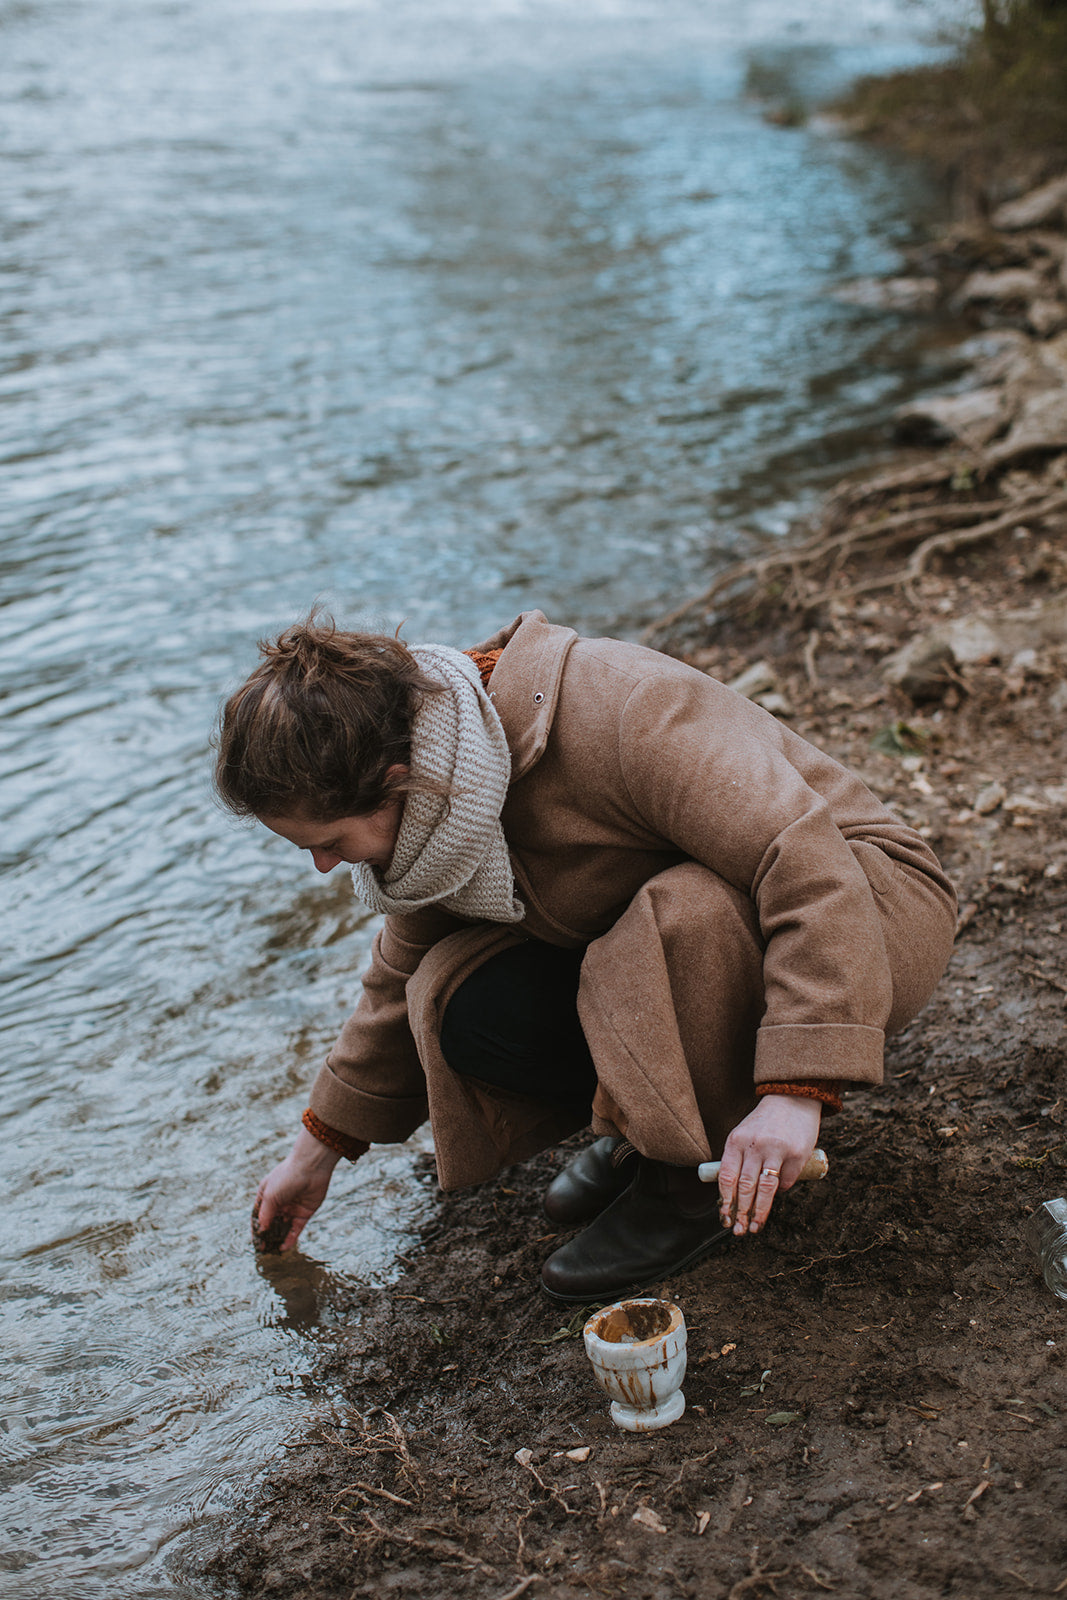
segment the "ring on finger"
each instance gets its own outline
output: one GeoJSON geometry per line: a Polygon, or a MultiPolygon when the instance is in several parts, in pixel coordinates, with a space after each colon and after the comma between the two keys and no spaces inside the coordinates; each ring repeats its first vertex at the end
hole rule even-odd
{"type": "Polygon", "coordinates": [[[770,1179],[777,1181],[780,1169],[764,1168],[760,1175],[760,1181],[766,1179],[770,1179]]]}

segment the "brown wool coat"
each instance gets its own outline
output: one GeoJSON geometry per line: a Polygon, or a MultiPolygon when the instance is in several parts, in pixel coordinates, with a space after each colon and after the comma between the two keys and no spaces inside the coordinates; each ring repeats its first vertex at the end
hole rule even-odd
{"type": "Polygon", "coordinates": [[[488,957],[527,937],[586,950],[578,1009],[599,1075],[594,1128],[624,1131],[645,1155],[687,1166],[719,1154],[727,1134],[755,1103],[754,1084],[802,1078],[880,1083],[885,1034],[903,1027],[925,1003],[948,960],[955,929],[955,894],[927,844],[882,805],[859,779],[761,709],[692,667],[630,643],[583,638],[531,611],[478,648],[504,648],[489,685],[512,752],[513,775],[502,819],[527,917],[517,926],[470,922],[438,909],[385,919],[357,1006],[315,1082],[310,1105],[324,1123],[373,1142],[401,1141],[430,1116],[441,1184],[449,1189],[480,1181],[574,1130],[574,1122],[545,1102],[459,1079],[443,1060],[438,1040],[443,1009],[460,983],[488,957]]]}

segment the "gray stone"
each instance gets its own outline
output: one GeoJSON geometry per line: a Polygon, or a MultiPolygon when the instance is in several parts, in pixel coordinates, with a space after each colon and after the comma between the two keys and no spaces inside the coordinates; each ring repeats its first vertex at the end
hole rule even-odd
{"type": "Polygon", "coordinates": [[[846,303],[880,310],[910,312],[922,312],[934,309],[940,300],[941,288],[935,277],[897,277],[888,279],[870,278],[860,279],[840,286],[833,291],[833,298],[846,303]]]}
{"type": "Polygon", "coordinates": [[[980,816],[989,815],[998,809],[1007,797],[1007,792],[1003,784],[996,781],[985,786],[976,796],[972,809],[980,816]]]}
{"type": "Polygon", "coordinates": [[[1061,594],[1032,609],[1000,613],[976,613],[947,621],[916,637],[884,660],[880,669],[883,680],[917,700],[932,699],[942,692],[959,666],[992,660],[1012,660],[1020,653],[1044,646],[1067,644],[1067,594],[1061,594]]]}
{"type": "Polygon", "coordinates": [[[777,679],[773,667],[766,660],[760,660],[746,668],[741,674],[729,683],[729,687],[746,698],[755,700],[759,695],[775,690],[777,686],[777,679]]]}
{"type": "Polygon", "coordinates": [[[1001,305],[1029,302],[1042,296],[1045,288],[1045,280],[1041,274],[1028,268],[1007,268],[1000,271],[978,270],[970,274],[963,284],[957,297],[958,305],[965,306],[986,303],[1001,305]]]}
{"type": "Polygon", "coordinates": [[[992,215],[991,221],[994,228],[1005,231],[1013,231],[1042,226],[1051,222],[1063,220],[1067,203],[1067,176],[1062,176],[1048,182],[1024,196],[1000,206],[992,215]]]}
{"type": "Polygon", "coordinates": [[[1034,452],[1067,450],[1067,388],[1034,395],[1022,404],[1005,439],[989,450],[989,460],[997,466],[1034,452]]]}
{"type": "Polygon", "coordinates": [[[1045,296],[1031,301],[1027,311],[1027,321],[1029,326],[1039,337],[1043,339],[1063,329],[1067,322],[1067,308],[1062,301],[1045,296]]]}
{"type": "Polygon", "coordinates": [[[897,410],[894,421],[894,431],[901,439],[939,442],[958,440],[976,447],[984,446],[1006,425],[1008,414],[1004,393],[1000,388],[988,387],[961,395],[934,397],[909,404],[897,410]]]}

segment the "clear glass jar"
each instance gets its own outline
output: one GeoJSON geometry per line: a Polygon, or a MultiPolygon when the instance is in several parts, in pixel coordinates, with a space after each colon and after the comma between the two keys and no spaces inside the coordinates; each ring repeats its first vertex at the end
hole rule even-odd
{"type": "Polygon", "coordinates": [[[1024,1235],[1037,1256],[1047,1285],[1059,1298],[1067,1300],[1067,1199],[1057,1198],[1041,1204],[1024,1225],[1024,1235]]]}

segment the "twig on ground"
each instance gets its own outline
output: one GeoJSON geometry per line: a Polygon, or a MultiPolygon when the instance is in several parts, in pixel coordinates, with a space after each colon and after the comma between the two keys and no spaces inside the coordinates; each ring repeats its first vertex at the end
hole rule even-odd
{"type": "Polygon", "coordinates": [[[539,1485],[565,1512],[569,1516],[581,1515],[579,1509],[570,1507],[559,1492],[552,1486],[546,1483],[533,1466],[531,1461],[522,1458],[530,1453],[524,1450],[516,1453],[515,1458],[518,1464],[531,1474],[539,1485]]]}
{"type": "Polygon", "coordinates": [[[534,1573],[525,1577],[511,1589],[501,1596],[498,1600],[515,1600],[536,1582],[543,1580],[542,1575],[534,1573]]]}
{"type": "Polygon", "coordinates": [[[1020,963],[1020,971],[1026,975],[1040,980],[1067,996],[1067,985],[1043,970],[1040,966],[1033,966],[1020,963]]]}
{"type": "Polygon", "coordinates": [[[768,1280],[796,1274],[810,1270],[816,1266],[846,1259],[857,1255],[866,1253],[875,1248],[886,1243],[886,1240],[879,1238],[869,1245],[860,1249],[845,1252],[835,1255],[829,1255],[811,1258],[802,1267],[788,1269],[778,1273],[767,1275],[768,1280]]]}
{"type": "Polygon", "coordinates": [[[775,1580],[787,1576],[791,1569],[787,1568],[771,1572],[757,1569],[733,1585],[729,1592],[728,1600],[741,1600],[741,1597],[763,1586],[768,1587],[777,1595],[775,1580]]]}
{"type": "Polygon", "coordinates": [[[817,688],[819,683],[815,660],[818,647],[821,640],[820,632],[816,629],[812,629],[809,633],[804,649],[803,656],[804,667],[808,681],[812,688],[817,688]]]}
{"type": "MultiPolygon", "coordinates": [[[[893,511],[865,515],[858,521],[857,512],[883,497],[941,488],[954,477],[955,462],[901,472],[842,490],[830,499],[814,532],[798,544],[738,561],[721,572],[706,590],[657,619],[643,634],[646,642],[670,630],[694,613],[718,604],[756,605],[770,600],[786,611],[815,612],[831,600],[843,601],[891,588],[901,590],[914,606],[918,603],[910,588],[927,570],[932,559],[971,547],[1017,527],[1023,519],[1029,524],[1039,523],[1067,507],[1067,492],[1048,493],[1047,484],[1037,484],[1016,495],[1006,492],[999,498],[961,502],[934,498],[893,511]],[[886,557],[892,550],[909,545],[916,546],[903,566],[839,587],[840,574],[850,561],[886,557]]],[[[804,665],[814,686],[814,649],[810,638],[804,665]]]]}
{"type": "Polygon", "coordinates": [[[415,1505],[412,1501],[401,1497],[385,1489],[376,1487],[360,1480],[340,1491],[338,1499],[347,1494],[358,1492],[376,1496],[406,1508],[413,1509],[415,1505]]]}

